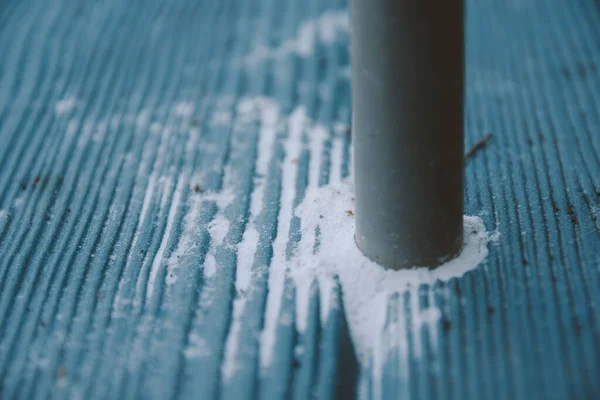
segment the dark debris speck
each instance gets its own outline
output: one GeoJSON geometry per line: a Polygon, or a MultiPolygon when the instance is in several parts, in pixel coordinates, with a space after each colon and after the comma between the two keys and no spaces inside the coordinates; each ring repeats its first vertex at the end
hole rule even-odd
{"type": "Polygon", "coordinates": [[[465,159],[468,159],[475,155],[479,150],[483,149],[492,138],[493,137],[493,133],[488,133],[468,150],[464,156],[465,159]]]}
{"type": "Polygon", "coordinates": [[[452,322],[448,319],[443,319],[442,324],[442,328],[444,332],[448,332],[451,330],[452,326],[452,322]]]}
{"type": "Polygon", "coordinates": [[[580,334],[582,332],[583,328],[578,318],[574,316],[573,321],[573,328],[576,334],[580,334]]]}
{"type": "Polygon", "coordinates": [[[573,224],[574,225],[578,225],[578,218],[575,212],[573,205],[570,203],[568,203],[567,206],[567,212],[569,216],[569,218],[573,224]]]}
{"type": "Polygon", "coordinates": [[[456,294],[458,297],[462,297],[462,289],[460,285],[458,284],[455,285],[455,290],[456,294]]]}

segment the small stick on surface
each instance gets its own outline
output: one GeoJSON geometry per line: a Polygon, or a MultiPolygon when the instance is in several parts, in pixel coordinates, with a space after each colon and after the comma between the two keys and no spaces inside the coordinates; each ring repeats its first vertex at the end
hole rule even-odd
{"type": "Polygon", "coordinates": [[[480,150],[484,148],[489,140],[493,137],[493,133],[489,133],[486,135],[479,141],[468,150],[464,156],[465,160],[473,156],[480,150]]]}

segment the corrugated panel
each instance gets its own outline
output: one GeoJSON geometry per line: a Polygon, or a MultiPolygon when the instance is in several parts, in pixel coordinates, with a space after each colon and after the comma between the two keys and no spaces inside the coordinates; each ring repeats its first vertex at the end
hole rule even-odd
{"type": "Polygon", "coordinates": [[[494,139],[466,163],[466,214],[482,216],[488,229],[502,233],[484,264],[459,279],[413,288],[391,297],[381,338],[383,366],[358,363],[346,320],[341,286],[335,282],[332,293],[313,283],[305,330],[296,329],[297,291],[285,272],[267,267],[298,244],[300,220],[293,213],[307,189],[349,175],[350,88],[346,5],[344,1],[106,1],[100,2],[6,1],[0,5],[0,376],[1,398],[320,398],[360,396],[394,398],[594,398],[599,391],[600,335],[596,305],[600,298],[599,270],[600,152],[599,72],[600,12],[593,0],[540,0],[468,1],[467,148],[490,131],[494,139]],[[439,317],[416,325],[415,311],[439,310],[439,317]],[[274,342],[265,341],[263,332],[274,322],[274,342]],[[302,118],[302,130],[294,133],[291,118],[302,118]],[[274,320],[266,310],[280,303],[274,320]],[[268,279],[285,282],[278,292],[268,279]],[[322,309],[330,309],[327,320],[320,319],[322,309]]]}

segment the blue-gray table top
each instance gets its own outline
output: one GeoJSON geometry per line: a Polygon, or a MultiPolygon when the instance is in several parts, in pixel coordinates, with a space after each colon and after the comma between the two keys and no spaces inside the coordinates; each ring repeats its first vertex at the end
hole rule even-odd
{"type": "Polygon", "coordinates": [[[294,211],[307,189],[350,175],[351,112],[347,6],[344,0],[102,1],[9,1],[0,3],[0,398],[303,398],[360,397],[467,399],[596,399],[600,391],[600,321],[596,306],[600,300],[600,5],[592,0],[467,0],[467,73],[466,148],[490,132],[493,140],[466,161],[466,214],[480,216],[489,230],[501,233],[484,263],[459,278],[407,290],[390,299],[388,313],[405,322],[402,333],[382,331],[383,342],[398,334],[404,342],[385,349],[379,368],[358,359],[348,327],[341,286],[335,280],[326,304],[316,282],[301,330],[295,322],[298,297],[292,280],[284,277],[278,290],[271,284],[278,278],[270,268],[279,248],[292,252],[301,232],[294,211]],[[437,317],[415,325],[415,310],[437,309],[437,317]],[[289,132],[300,118],[304,126],[300,135],[289,132]]]}

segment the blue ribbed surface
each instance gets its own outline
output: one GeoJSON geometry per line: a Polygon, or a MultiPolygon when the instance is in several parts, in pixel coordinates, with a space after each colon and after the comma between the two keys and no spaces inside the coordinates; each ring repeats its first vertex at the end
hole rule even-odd
{"type": "Polygon", "coordinates": [[[298,332],[294,325],[296,292],[290,280],[285,281],[272,363],[261,367],[259,338],[265,324],[269,268],[276,237],[298,242],[298,219],[291,220],[289,231],[279,232],[287,130],[278,126],[264,176],[255,167],[261,128],[257,118],[241,122],[240,99],[266,98],[276,102],[282,119],[302,105],[312,121],[329,128],[321,155],[304,149],[297,160],[293,204],[298,205],[310,180],[309,160],[322,157],[318,183],[327,184],[332,174],[348,175],[349,136],[332,128],[350,121],[347,31],[339,26],[333,38],[324,33],[310,51],[289,47],[309,21],[346,12],[344,0],[102,1],[2,1],[0,16],[0,398],[205,398],[349,398],[361,376],[361,397],[467,399],[573,399],[596,398],[600,392],[600,329],[596,307],[600,299],[600,70],[600,8],[593,0],[468,0],[467,147],[490,131],[495,138],[466,164],[466,213],[481,216],[489,229],[502,233],[485,264],[461,278],[392,296],[382,338],[385,356],[381,373],[367,365],[360,371],[348,332],[340,287],[336,286],[330,304],[323,304],[315,283],[305,332],[298,332]],[[251,224],[258,234],[250,293],[236,291],[237,247],[251,224]],[[226,345],[238,343],[237,368],[227,379],[223,376],[226,345]],[[414,303],[419,310],[439,309],[442,318],[414,328],[414,303]],[[259,189],[263,194],[261,215],[251,216],[251,197],[259,189]],[[222,240],[215,240],[214,221],[228,222],[222,240]],[[244,313],[236,320],[233,301],[245,298],[244,313]],[[321,323],[320,308],[332,306],[327,322],[321,323]],[[260,48],[281,49],[267,54],[260,48]]]}

